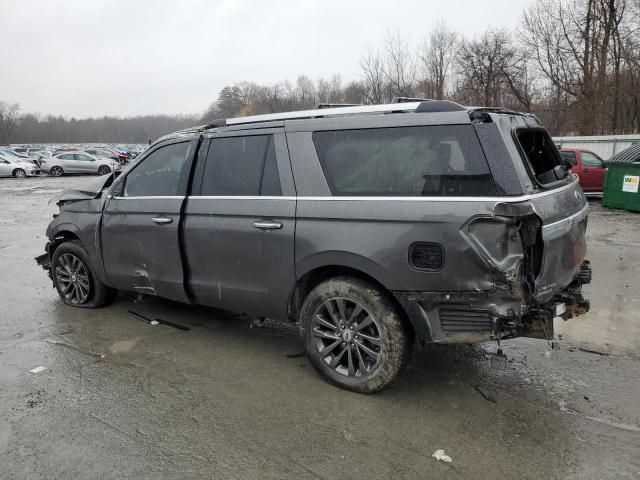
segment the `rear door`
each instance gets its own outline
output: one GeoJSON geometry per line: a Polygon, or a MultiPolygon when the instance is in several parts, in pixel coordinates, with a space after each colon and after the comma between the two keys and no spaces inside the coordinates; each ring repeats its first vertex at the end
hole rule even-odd
{"type": "Polygon", "coordinates": [[[581,173],[580,175],[583,180],[583,187],[585,191],[602,192],[606,170],[604,163],[598,156],[593,153],[585,151],[580,152],[581,162],[581,173]]]}
{"type": "Polygon", "coordinates": [[[285,138],[280,128],[239,132],[228,132],[211,136],[200,150],[192,194],[188,199],[184,223],[185,253],[187,259],[189,284],[197,303],[273,318],[285,319],[288,296],[295,280],[294,269],[295,194],[285,138]]]}
{"type": "Polygon", "coordinates": [[[179,240],[180,213],[185,196],[191,162],[197,140],[174,140],[153,149],[115,185],[103,211],[101,234],[102,251],[105,273],[111,285],[120,289],[152,294],[182,302],[189,301],[184,288],[184,279],[179,240]]]}
{"type": "Polygon", "coordinates": [[[63,154],[58,157],[60,165],[65,173],[82,173],[80,162],[75,159],[75,154],[71,153],[63,154]]]}

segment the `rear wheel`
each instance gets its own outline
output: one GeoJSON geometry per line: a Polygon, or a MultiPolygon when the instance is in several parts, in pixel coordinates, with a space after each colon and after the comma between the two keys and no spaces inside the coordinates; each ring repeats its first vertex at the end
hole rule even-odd
{"type": "Polygon", "coordinates": [[[15,169],[13,172],[13,176],[17,178],[22,178],[26,177],[26,172],[22,169],[15,169]]]}
{"type": "Polygon", "coordinates": [[[314,367],[332,383],[346,389],[363,393],[370,393],[383,389],[399,374],[409,361],[411,354],[411,345],[400,318],[391,302],[376,288],[360,279],[349,277],[336,277],[319,284],[306,297],[300,313],[300,331],[309,358],[314,367]]]}
{"type": "Polygon", "coordinates": [[[58,166],[55,166],[51,168],[50,173],[53,176],[59,177],[64,175],[64,172],[62,168],[58,166]]]}
{"type": "Polygon", "coordinates": [[[109,167],[105,165],[103,165],[99,167],[98,172],[99,175],[105,175],[110,173],[111,171],[109,167]]]}
{"type": "Polygon", "coordinates": [[[67,241],[58,246],[55,250],[52,259],[51,265],[54,284],[59,295],[65,304],[77,307],[93,308],[104,306],[112,302],[117,291],[105,285],[97,278],[90,265],[86,251],[77,241],[67,241]]]}

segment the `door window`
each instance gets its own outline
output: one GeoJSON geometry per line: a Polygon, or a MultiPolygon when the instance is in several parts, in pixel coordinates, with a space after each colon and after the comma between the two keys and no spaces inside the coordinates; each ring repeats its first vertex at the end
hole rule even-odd
{"type": "Polygon", "coordinates": [[[272,135],[257,135],[255,136],[241,136],[217,138],[213,139],[209,148],[202,180],[201,195],[208,196],[278,196],[282,195],[276,159],[274,140],[272,135]]]}
{"type": "Polygon", "coordinates": [[[61,155],[59,158],[62,160],[72,160],[74,159],[74,155],[72,154],[64,154],[66,155],[61,155]]]}
{"type": "Polygon", "coordinates": [[[603,161],[598,157],[596,155],[589,152],[582,152],[581,156],[583,165],[588,167],[592,167],[603,168],[603,161]]]}
{"type": "Polygon", "coordinates": [[[80,154],[75,154],[75,159],[81,161],[91,161],[94,160],[90,157],[86,155],[80,154]]]}
{"type": "Polygon", "coordinates": [[[123,197],[152,196],[179,196],[179,186],[182,173],[182,168],[189,151],[190,145],[189,141],[165,146],[154,151],[149,155],[127,175],[124,185],[123,197]]]}

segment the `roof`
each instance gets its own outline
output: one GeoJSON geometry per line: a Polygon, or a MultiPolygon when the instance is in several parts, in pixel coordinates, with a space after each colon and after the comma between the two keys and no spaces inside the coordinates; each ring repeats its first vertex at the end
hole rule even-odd
{"type": "Polygon", "coordinates": [[[481,120],[492,113],[531,117],[535,118],[533,114],[522,113],[498,107],[466,107],[449,100],[412,99],[397,97],[391,104],[365,105],[324,105],[320,108],[288,112],[282,112],[215,120],[209,124],[178,131],[162,137],[157,142],[198,133],[217,128],[232,127],[239,127],[246,125],[250,127],[288,120],[296,120],[326,118],[360,115],[400,113],[431,113],[454,112],[467,112],[472,120],[481,120]]]}
{"type": "Polygon", "coordinates": [[[636,143],[630,147],[620,152],[611,158],[607,163],[629,163],[640,162],[640,143],[636,143]]]}

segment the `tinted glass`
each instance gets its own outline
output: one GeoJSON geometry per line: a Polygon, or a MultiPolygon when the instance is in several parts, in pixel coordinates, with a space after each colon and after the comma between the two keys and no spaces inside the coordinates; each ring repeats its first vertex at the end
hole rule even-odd
{"type": "Polygon", "coordinates": [[[595,155],[591,153],[587,152],[582,152],[581,157],[583,165],[591,167],[603,167],[603,163],[602,160],[595,155]]]}
{"type": "Polygon", "coordinates": [[[66,155],[61,155],[59,158],[63,160],[72,160],[74,159],[74,155],[72,154],[64,154],[66,155]]]}
{"type": "Polygon", "coordinates": [[[212,140],[207,156],[203,177],[201,195],[214,196],[240,196],[281,195],[279,178],[276,163],[275,149],[271,135],[260,135],[256,136],[216,138],[212,140]]]}
{"type": "Polygon", "coordinates": [[[94,160],[90,157],[86,155],[79,154],[75,154],[75,158],[76,160],[85,161],[91,161],[94,160]]]}
{"type": "Polygon", "coordinates": [[[496,191],[483,153],[473,127],[466,125],[440,126],[403,127],[358,130],[321,131],[313,133],[313,142],[333,196],[456,196],[495,195],[496,191]]]}
{"type": "Polygon", "coordinates": [[[162,147],[147,156],[138,166],[128,174],[125,180],[123,195],[127,197],[144,196],[174,196],[179,195],[178,191],[183,165],[189,150],[190,142],[183,142],[162,147]]]}

